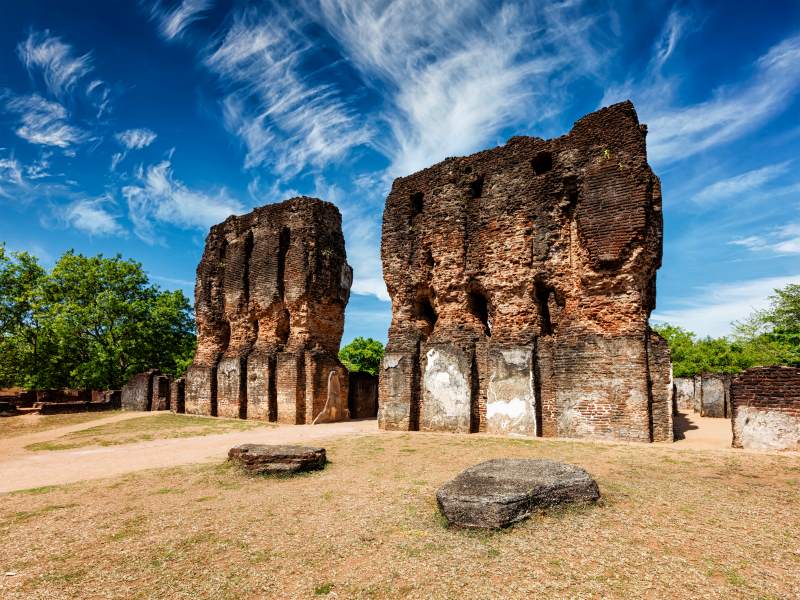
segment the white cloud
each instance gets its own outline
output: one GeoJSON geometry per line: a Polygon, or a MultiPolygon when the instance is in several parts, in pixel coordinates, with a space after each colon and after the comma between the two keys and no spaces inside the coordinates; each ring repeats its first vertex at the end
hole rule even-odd
{"type": "Polygon", "coordinates": [[[68,121],[68,113],[64,106],[56,102],[47,100],[36,94],[28,96],[17,96],[7,102],[7,107],[10,111],[18,114],[20,118],[20,124],[16,131],[18,136],[33,144],[52,146],[66,149],[87,139],[87,134],[81,129],[72,125],[68,121]]]}
{"type": "Polygon", "coordinates": [[[752,251],[767,252],[781,255],[800,254],[800,223],[791,223],[775,228],[763,235],[754,235],[730,241],[728,244],[742,246],[752,251]]]}
{"type": "Polygon", "coordinates": [[[332,84],[312,83],[302,72],[301,65],[310,46],[298,29],[299,25],[283,13],[266,16],[250,10],[237,13],[224,35],[207,53],[204,61],[207,67],[218,76],[228,90],[223,102],[223,113],[226,127],[241,139],[247,151],[245,166],[249,168],[268,163],[272,164],[279,173],[293,175],[308,166],[321,167],[344,156],[348,150],[370,140],[370,132],[356,112],[348,108],[332,84]]]}
{"type": "Polygon", "coordinates": [[[23,185],[23,181],[22,170],[18,161],[12,157],[13,158],[0,158],[0,183],[6,182],[15,185],[23,185]]]}
{"type": "Polygon", "coordinates": [[[146,128],[136,128],[123,131],[114,135],[119,143],[129,150],[141,149],[150,145],[157,137],[156,133],[146,128]]]}
{"type": "Polygon", "coordinates": [[[731,323],[743,320],[756,310],[767,308],[769,304],[768,297],[774,293],[774,289],[783,287],[792,283],[800,283],[800,274],[786,276],[761,278],[743,281],[712,283],[696,289],[694,294],[685,302],[683,307],[657,312],[652,315],[651,322],[665,322],[683,327],[701,336],[708,335],[714,337],[729,335],[732,330],[731,323]]]}
{"type": "Polygon", "coordinates": [[[780,163],[753,170],[728,178],[718,181],[706,187],[696,194],[694,199],[699,202],[708,202],[742,195],[760,188],[767,183],[786,173],[792,161],[785,161],[780,163]]]}
{"type": "Polygon", "coordinates": [[[158,22],[160,32],[165,39],[170,41],[181,36],[187,27],[194,22],[203,18],[203,13],[209,10],[213,5],[213,0],[182,0],[169,10],[162,7],[161,3],[157,3],[153,8],[152,15],[158,22]]]}
{"type": "Polygon", "coordinates": [[[113,153],[111,158],[110,171],[115,171],[118,164],[126,157],[126,153],[121,152],[117,153],[113,153]]]}
{"type": "Polygon", "coordinates": [[[122,194],[127,200],[130,218],[134,225],[134,231],[140,238],[149,243],[156,243],[160,241],[156,236],[154,225],[158,223],[168,223],[181,228],[197,228],[204,229],[222,221],[231,215],[243,212],[244,207],[239,201],[229,196],[224,187],[211,194],[193,189],[174,177],[170,161],[166,160],[138,171],[138,184],[123,187],[122,194]]]}
{"type": "Polygon", "coordinates": [[[109,206],[113,206],[113,202],[107,195],[97,198],[82,198],[72,201],[61,209],[63,221],[74,228],[92,235],[114,235],[123,234],[124,231],[117,221],[117,217],[109,210],[109,206]]]}
{"type": "Polygon", "coordinates": [[[50,92],[57,97],[61,97],[71,92],[79,80],[92,70],[90,53],[79,56],[75,55],[71,46],[63,42],[57,37],[50,35],[49,29],[39,32],[32,32],[25,41],[20,43],[17,47],[18,56],[31,74],[37,71],[41,73],[44,82],[50,92]]]}
{"type": "Polygon", "coordinates": [[[771,48],[753,64],[750,77],[736,83],[716,88],[707,100],[692,105],[682,105],[676,101],[675,94],[680,82],[677,76],[663,77],[661,68],[673,52],[682,32],[686,31],[688,19],[673,12],[668,19],[645,75],[637,82],[630,80],[607,89],[602,102],[606,104],[632,96],[642,120],[648,124],[648,155],[654,162],[667,163],[675,162],[744,136],[787,109],[800,86],[800,35],[789,37],[771,48]]]}
{"type": "Polygon", "coordinates": [[[598,18],[584,11],[585,6],[578,1],[526,6],[522,9],[506,5],[495,11],[480,0],[461,2],[457,10],[444,0],[421,3],[413,0],[379,4],[350,0],[321,0],[319,11],[308,9],[336,39],[367,82],[382,81],[388,90],[387,120],[393,137],[378,146],[391,159],[390,175],[404,175],[454,154],[465,154],[486,145],[500,128],[524,121],[530,124],[555,114],[562,89],[577,76],[596,74],[609,53],[592,38],[598,18]]]}

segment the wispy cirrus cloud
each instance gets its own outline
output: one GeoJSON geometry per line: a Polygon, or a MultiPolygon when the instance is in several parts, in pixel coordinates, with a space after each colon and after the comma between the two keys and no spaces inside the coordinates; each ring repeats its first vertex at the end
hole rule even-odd
{"type": "Polygon", "coordinates": [[[463,1],[456,10],[443,0],[422,3],[410,0],[387,3],[371,3],[354,0],[321,0],[320,5],[306,4],[307,9],[342,46],[344,54],[355,65],[369,86],[379,82],[386,86],[388,102],[383,115],[392,137],[378,146],[391,159],[390,176],[404,175],[451,155],[470,153],[491,141],[501,128],[524,121],[532,123],[554,115],[554,100],[571,81],[599,69],[610,53],[595,37],[600,16],[585,10],[587,5],[581,1],[544,4],[525,3],[523,7],[508,5],[493,7],[480,0],[463,1]]]}
{"type": "Polygon", "coordinates": [[[69,122],[69,115],[67,109],[60,103],[44,99],[36,93],[31,95],[12,97],[6,104],[7,109],[19,116],[19,125],[15,132],[19,137],[33,144],[56,147],[65,149],[84,141],[89,137],[87,132],[69,122]]]}
{"type": "Polygon", "coordinates": [[[65,224],[78,230],[96,236],[121,235],[125,233],[123,228],[118,221],[118,216],[114,210],[115,206],[113,199],[108,196],[102,196],[97,198],[79,198],[72,201],[60,208],[60,215],[65,224]]]}
{"type": "Polygon", "coordinates": [[[303,68],[307,55],[313,48],[301,31],[302,23],[286,13],[262,14],[254,10],[245,10],[235,14],[229,29],[205,52],[204,63],[219,79],[226,91],[222,104],[226,127],[238,136],[246,148],[245,167],[250,168],[270,163],[278,173],[294,175],[306,167],[321,167],[344,156],[351,148],[368,142],[371,134],[356,111],[349,107],[334,83],[315,82],[303,68]]]}
{"type": "Polygon", "coordinates": [[[213,0],[181,0],[169,8],[165,8],[162,2],[158,2],[152,7],[151,17],[157,21],[160,33],[166,40],[170,41],[180,37],[191,24],[203,18],[203,13],[207,12],[214,4],[213,0]]]}
{"type": "Polygon", "coordinates": [[[766,308],[769,304],[769,297],[775,290],[793,283],[800,283],[800,273],[792,275],[758,278],[741,281],[710,282],[689,292],[684,299],[676,303],[677,307],[671,310],[657,311],[651,316],[651,321],[668,323],[681,326],[702,336],[709,335],[715,337],[729,335],[732,330],[732,324],[736,321],[742,321],[755,311],[766,308]]]}
{"type": "Polygon", "coordinates": [[[90,54],[76,55],[72,47],[62,41],[59,37],[51,35],[49,30],[31,32],[27,38],[17,46],[17,53],[21,61],[25,65],[32,77],[39,72],[49,92],[59,98],[63,97],[74,89],[80,79],[89,73],[92,69],[90,54]]]}
{"type": "Polygon", "coordinates": [[[760,252],[769,252],[779,255],[785,255],[800,254],[800,222],[796,223],[790,223],[777,227],[775,227],[763,234],[757,235],[752,235],[732,240],[728,244],[745,247],[750,250],[760,252]]]}
{"type": "Polygon", "coordinates": [[[766,184],[787,173],[792,161],[785,161],[780,163],[751,170],[713,183],[700,190],[694,197],[695,201],[705,203],[743,195],[761,188],[766,184]]]}
{"type": "Polygon", "coordinates": [[[164,242],[156,233],[155,224],[170,224],[179,228],[188,229],[196,228],[205,229],[224,220],[230,215],[242,213],[245,209],[241,202],[230,196],[224,187],[211,192],[192,189],[174,176],[170,160],[165,160],[145,168],[141,167],[136,174],[137,184],[122,187],[122,194],[128,205],[128,215],[134,226],[134,231],[139,238],[151,244],[164,242]]]}
{"type": "Polygon", "coordinates": [[[661,70],[674,52],[682,36],[692,29],[692,16],[673,10],[668,17],[661,35],[655,45],[648,68],[642,77],[608,87],[600,104],[607,104],[630,97],[634,100],[642,120],[648,124],[648,155],[654,162],[664,164],[676,162],[742,137],[776,116],[784,112],[800,89],[800,35],[791,36],[774,45],[751,65],[750,75],[734,83],[717,87],[706,100],[691,104],[682,103],[677,99],[680,82],[677,76],[665,77],[661,70]]]}
{"type": "Polygon", "coordinates": [[[157,134],[151,130],[146,128],[133,128],[118,133],[114,136],[120,144],[129,150],[141,149],[150,145],[156,139],[157,134]]]}

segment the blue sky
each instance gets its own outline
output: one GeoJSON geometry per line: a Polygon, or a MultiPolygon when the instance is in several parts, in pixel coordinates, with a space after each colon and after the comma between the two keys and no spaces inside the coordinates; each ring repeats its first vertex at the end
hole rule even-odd
{"type": "Polygon", "coordinates": [[[1,0],[0,5],[0,238],[12,250],[30,250],[48,266],[69,247],[88,254],[121,254],[141,261],[156,284],[193,294],[194,274],[208,227],[232,214],[304,193],[335,202],[343,213],[348,257],[356,272],[343,341],[362,334],[384,340],[391,315],[379,261],[381,213],[392,179],[449,157],[504,143],[512,135],[558,136],[568,131],[575,120],[603,105],[630,98],[648,127],[649,160],[664,185],[665,263],[659,272],[656,320],[667,320],[703,334],[726,335],[730,323],[762,305],[772,289],[800,279],[800,2],[766,2],[543,2],[307,0],[294,3],[249,3],[215,0],[82,2],[1,0]]]}

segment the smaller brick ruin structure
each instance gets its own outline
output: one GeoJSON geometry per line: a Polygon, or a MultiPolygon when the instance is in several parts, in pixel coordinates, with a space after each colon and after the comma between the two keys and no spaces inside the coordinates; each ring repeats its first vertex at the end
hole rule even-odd
{"type": "Polygon", "coordinates": [[[733,437],[733,446],[739,448],[782,450],[800,450],[800,368],[779,366],[750,368],[733,379],[731,386],[731,398],[733,437]]]}
{"type": "Polygon", "coordinates": [[[594,112],[577,121],[569,134],[552,140],[516,136],[502,146],[465,157],[451,158],[394,182],[383,214],[382,253],[384,277],[392,303],[392,319],[380,380],[379,427],[396,430],[426,430],[604,438],[647,442],[672,440],[671,371],[667,343],[648,328],[648,318],[655,305],[655,278],[662,256],[661,184],[646,162],[646,126],[640,124],[632,103],[626,102],[594,112]]]}
{"type": "Polygon", "coordinates": [[[267,420],[293,424],[311,423],[318,419],[347,419],[348,376],[345,367],[337,360],[352,279],[352,268],[347,264],[339,210],[332,204],[315,198],[300,197],[263,207],[241,216],[233,216],[211,228],[197,272],[195,303],[198,343],[196,355],[185,376],[185,412],[193,414],[267,420]]]}

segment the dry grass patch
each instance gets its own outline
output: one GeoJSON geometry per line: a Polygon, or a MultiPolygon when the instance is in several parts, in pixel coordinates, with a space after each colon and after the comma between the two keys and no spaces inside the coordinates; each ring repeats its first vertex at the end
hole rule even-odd
{"type": "Polygon", "coordinates": [[[0,496],[0,570],[18,574],[0,579],[0,596],[11,598],[319,598],[449,598],[592,597],[793,598],[800,587],[800,461],[798,457],[554,441],[528,441],[442,434],[388,434],[336,439],[324,444],[332,463],[324,470],[292,478],[248,477],[226,463],[149,471],[112,479],[0,496]],[[435,506],[435,488],[464,468],[482,460],[502,456],[555,458],[586,467],[597,479],[604,497],[598,506],[546,511],[515,527],[495,533],[446,528],[435,506]]]}
{"type": "Polygon", "coordinates": [[[145,416],[97,426],[70,433],[53,440],[34,443],[26,446],[28,450],[38,451],[71,449],[88,446],[110,446],[134,443],[158,439],[194,437],[274,426],[263,422],[243,420],[214,418],[166,413],[149,416],[145,416]]]}
{"type": "Polygon", "coordinates": [[[74,425],[110,417],[121,413],[120,409],[111,411],[91,412],[55,415],[43,415],[35,414],[0,417],[0,438],[6,438],[34,433],[67,426],[74,425]]]}

